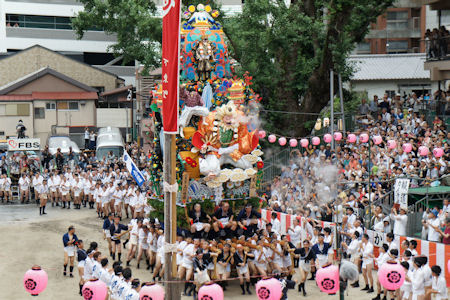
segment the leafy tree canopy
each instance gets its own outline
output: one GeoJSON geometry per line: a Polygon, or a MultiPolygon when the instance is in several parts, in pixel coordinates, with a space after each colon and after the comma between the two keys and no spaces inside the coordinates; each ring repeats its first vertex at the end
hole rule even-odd
{"type": "MultiPolygon", "coordinates": [[[[394,0],[292,0],[288,3],[282,0],[246,0],[243,6],[243,13],[237,16],[226,17],[222,14],[221,20],[230,45],[230,53],[240,64],[242,72],[249,71],[253,77],[254,89],[263,96],[263,107],[268,110],[285,111],[300,113],[318,113],[329,101],[329,69],[342,73],[344,80],[353,72],[346,59],[357,43],[363,40],[369,29],[369,25],[392,4],[394,0]]],[[[94,27],[104,28],[107,33],[116,33],[119,41],[111,48],[115,53],[123,55],[126,61],[137,59],[148,67],[158,66],[159,62],[161,35],[161,20],[156,18],[156,8],[154,3],[147,0],[81,0],[86,9],[73,21],[73,27],[80,36],[89,28],[94,27]],[[141,43],[148,40],[155,43],[141,43]]],[[[304,124],[317,118],[313,115],[266,113],[262,116],[266,122],[265,127],[271,131],[285,135],[300,136],[307,134],[304,124]]],[[[184,6],[203,2],[202,1],[183,1],[184,6]]],[[[208,1],[213,8],[220,8],[216,2],[208,1]]]]}

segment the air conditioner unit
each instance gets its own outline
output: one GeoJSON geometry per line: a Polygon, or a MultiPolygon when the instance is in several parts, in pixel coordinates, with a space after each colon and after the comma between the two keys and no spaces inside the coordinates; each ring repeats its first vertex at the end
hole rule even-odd
{"type": "Polygon", "coordinates": [[[81,100],[83,101],[80,101],[81,106],[82,105],[86,105],[86,101],[85,100],[81,100]]]}

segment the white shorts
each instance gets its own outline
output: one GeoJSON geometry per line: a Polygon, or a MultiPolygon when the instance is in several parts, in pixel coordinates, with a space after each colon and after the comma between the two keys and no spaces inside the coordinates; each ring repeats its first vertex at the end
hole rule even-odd
{"type": "Polygon", "coordinates": [[[56,187],[51,187],[50,190],[52,193],[56,193],[57,191],[56,187]]]}
{"type": "Polygon", "coordinates": [[[248,271],[248,265],[244,265],[246,266],[240,267],[236,266],[236,267],[238,274],[242,275],[246,273],[248,273],[249,269],[248,271]]]}
{"type": "Polygon", "coordinates": [[[127,196],[124,200],[125,205],[126,204],[129,204],[130,200],[127,196]]]}
{"type": "Polygon", "coordinates": [[[73,246],[66,246],[65,248],[64,246],[64,250],[68,255],[69,257],[73,257],[75,254],[75,247],[73,246]]]}
{"type": "Polygon", "coordinates": [[[262,263],[254,262],[254,265],[259,268],[265,270],[267,269],[267,265],[266,263],[262,263]]]}
{"type": "Polygon", "coordinates": [[[146,243],[141,242],[143,241],[139,241],[140,247],[145,250],[149,249],[149,245],[146,243]]]}
{"type": "Polygon", "coordinates": [[[192,224],[195,225],[196,231],[201,231],[203,229],[204,223],[199,222],[197,223],[192,224]]]}
{"type": "Polygon", "coordinates": [[[230,264],[227,264],[226,267],[223,266],[219,263],[217,263],[217,273],[222,275],[227,273],[231,272],[231,269],[230,264]]]}
{"type": "Polygon", "coordinates": [[[186,269],[193,269],[193,264],[192,262],[188,263],[185,261],[183,261],[182,266],[186,269]]]}
{"type": "Polygon", "coordinates": [[[74,196],[77,197],[79,197],[81,194],[81,192],[74,192],[74,196]]]}
{"type": "Polygon", "coordinates": [[[85,260],[81,260],[83,261],[79,261],[78,264],[78,268],[83,267],[84,269],[85,264],[85,260]]]}
{"type": "Polygon", "coordinates": [[[311,270],[311,265],[310,261],[306,262],[305,261],[305,260],[300,259],[299,263],[299,267],[305,271],[306,272],[310,272],[311,270]]]}
{"type": "Polygon", "coordinates": [[[115,199],[114,201],[114,205],[118,205],[122,203],[123,202],[119,199],[115,199]]]}
{"type": "Polygon", "coordinates": [[[363,269],[367,269],[365,268],[369,265],[372,265],[372,269],[373,267],[373,260],[371,259],[363,259],[362,268],[363,269]]]}
{"type": "Polygon", "coordinates": [[[22,192],[28,191],[28,188],[22,189],[21,187],[20,190],[22,192]]]}
{"type": "Polygon", "coordinates": [[[138,239],[136,235],[132,235],[131,233],[130,238],[130,244],[133,245],[137,245],[138,243],[138,239]]]}
{"type": "Polygon", "coordinates": [[[68,192],[61,192],[62,197],[63,196],[67,196],[68,194],[68,192]]]}
{"type": "Polygon", "coordinates": [[[104,230],[104,231],[106,238],[111,238],[110,230],[104,230]]]}
{"type": "Polygon", "coordinates": [[[214,265],[212,262],[208,264],[207,269],[208,270],[214,270],[214,265]]]}
{"type": "Polygon", "coordinates": [[[292,265],[292,261],[290,255],[283,257],[283,267],[286,268],[290,267],[292,265]]]}

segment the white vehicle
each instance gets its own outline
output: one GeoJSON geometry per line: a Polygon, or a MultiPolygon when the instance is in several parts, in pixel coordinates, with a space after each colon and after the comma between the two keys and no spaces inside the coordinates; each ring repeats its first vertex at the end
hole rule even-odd
{"type": "Polygon", "coordinates": [[[103,160],[103,158],[108,157],[108,154],[111,153],[116,157],[121,157],[123,154],[125,146],[123,140],[122,135],[119,129],[114,127],[106,127],[100,129],[97,137],[96,150],[96,156],[98,160],[103,160]]]}
{"type": "Polygon", "coordinates": [[[48,143],[49,151],[51,155],[55,155],[57,151],[58,148],[60,148],[62,153],[64,154],[68,154],[70,150],[70,147],[72,147],[72,151],[76,154],[78,154],[81,152],[77,144],[70,139],[69,137],[65,136],[52,136],[48,139],[48,143]]]}

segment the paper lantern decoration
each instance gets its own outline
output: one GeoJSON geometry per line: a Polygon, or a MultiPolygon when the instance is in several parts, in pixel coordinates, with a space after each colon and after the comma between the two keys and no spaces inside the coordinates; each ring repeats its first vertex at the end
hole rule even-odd
{"type": "Polygon", "coordinates": [[[355,143],[356,141],[356,135],[354,134],[349,134],[347,137],[347,141],[350,143],[355,143]]]}
{"type": "Polygon", "coordinates": [[[224,298],[224,293],[222,287],[219,285],[211,282],[204,285],[199,289],[198,295],[198,299],[201,300],[223,300],[224,298]]]}
{"type": "Polygon", "coordinates": [[[308,139],[301,139],[300,141],[300,145],[304,148],[308,147],[309,142],[308,139]]]}
{"type": "Polygon", "coordinates": [[[318,286],[321,291],[330,294],[335,294],[339,289],[339,270],[338,266],[337,266],[330,264],[329,265],[319,269],[316,274],[316,282],[318,286]]]}
{"type": "MultiPolygon", "coordinates": [[[[144,283],[139,293],[139,299],[142,300],[164,300],[165,293],[164,292],[164,288],[162,287],[158,284],[147,282],[149,283],[144,283]]],[[[199,299],[201,299],[200,296],[199,299]]]]}
{"type": "Polygon", "coordinates": [[[387,145],[389,149],[395,149],[397,146],[397,144],[395,140],[388,140],[387,145]]]}
{"type": "Polygon", "coordinates": [[[279,145],[284,146],[286,145],[287,141],[285,137],[281,137],[280,139],[279,137],[278,143],[279,141],[279,145]]]}
{"type": "Polygon", "coordinates": [[[412,145],[410,143],[406,143],[402,145],[402,148],[405,153],[408,153],[412,151],[412,145]]]}
{"type": "Polygon", "coordinates": [[[323,122],[323,126],[326,127],[328,127],[330,124],[330,119],[327,117],[325,117],[323,122]]]}
{"type": "Polygon", "coordinates": [[[25,273],[23,281],[25,289],[29,293],[33,296],[37,296],[38,295],[43,291],[44,291],[47,285],[48,281],[48,277],[47,273],[43,270],[42,270],[40,266],[33,266],[32,268],[25,273]]]}
{"type": "Polygon", "coordinates": [[[429,152],[429,149],[425,146],[421,146],[421,148],[420,146],[418,150],[419,154],[419,155],[423,156],[427,156],[429,152]]]}
{"type": "Polygon", "coordinates": [[[323,138],[323,139],[325,143],[329,143],[332,141],[332,137],[331,134],[325,134],[323,138]]]}
{"type": "Polygon", "coordinates": [[[276,140],[276,136],[274,135],[269,135],[268,138],[268,140],[270,143],[274,143],[276,140]]]}
{"type": "Polygon", "coordinates": [[[320,138],[318,137],[313,137],[312,140],[312,144],[316,146],[320,144],[320,138]]]}
{"type": "Polygon", "coordinates": [[[258,135],[260,139],[262,139],[266,137],[266,132],[263,130],[262,130],[258,132],[258,135]]]}
{"type": "Polygon", "coordinates": [[[374,136],[373,139],[373,141],[375,145],[379,145],[382,141],[382,137],[380,136],[374,136]]]}
{"type": "Polygon", "coordinates": [[[290,139],[289,142],[290,147],[296,147],[298,145],[298,141],[295,139],[290,139]]]}
{"type": "Polygon", "coordinates": [[[404,269],[401,265],[394,261],[389,261],[384,264],[379,268],[378,272],[378,276],[380,284],[385,288],[390,291],[394,291],[398,289],[403,285],[405,278],[405,273],[404,269]]]}
{"type": "Polygon", "coordinates": [[[263,279],[259,281],[256,285],[256,293],[258,297],[259,300],[278,300],[281,298],[282,294],[282,287],[280,281],[274,278],[269,278],[271,279],[263,279]]]}
{"type": "Polygon", "coordinates": [[[82,292],[83,299],[88,300],[103,300],[106,298],[108,291],[106,284],[104,282],[97,279],[91,279],[91,280],[87,282],[83,285],[82,292]]]}
{"type": "Polygon", "coordinates": [[[334,136],[335,141],[340,141],[342,138],[342,133],[340,132],[336,132],[335,131],[334,136]]]}
{"type": "Polygon", "coordinates": [[[321,129],[322,122],[320,118],[318,119],[317,120],[314,127],[315,130],[318,131],[321,129]]]}
{"type": "Polygon", "coordinates": [[[433,155],[437,158],[439,158],[443,156],[444,152],[445,151],[441,148],[434,148],[433,151],[433,155]]]}
{"type": "Polygon", "coordinates": [[[364,133],[363,133],[361,134],[360,134],[359,138],[361,143],[367,143],[369,139],[369,138],[368,134],[364,133]]]}

